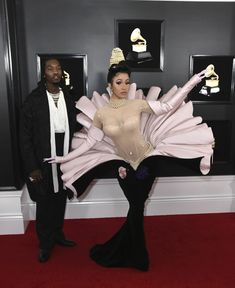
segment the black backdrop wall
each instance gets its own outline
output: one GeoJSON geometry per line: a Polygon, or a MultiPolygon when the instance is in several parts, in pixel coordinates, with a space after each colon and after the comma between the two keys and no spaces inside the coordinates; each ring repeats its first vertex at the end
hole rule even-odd
{"type": "Polygon", "coordinates": [[[0,0],[0,15],[1,19],[0,34],[0,64],[1,68],[0,73],[0,92],[1,90],[0,99],[1,103],[0,108],[0,130],[1,138],[0,145],[1,157],[0,180],[0,190],[14,190],[23,185],[21,174],[19,153],[18,136],[19,110],[21,102],[21,84],[19,68],[18,53],[19,51],[16,26],[17,28],[16,15],[16,3],[12,0],[7,1],[5,0],[0,0]]]}
{"type": "MultiPolygon", "coordinates": [[[[169,2],[147,1],[109,1],[43,0],[39,1],[33,0],[9,0],[15,5],[16,17],[12,11],[12,7],[9,7],[8,20],[4,13],[3,4],[9,1],[1,0],[1,22],[6,20],[14,26],[11,17],[15,20],[16,25],[10,29],[16,33],[16,42],[10,39],[12,51],[17,55],[13,64],[17,66],[16,75],[11,80],[20,82],[13,92],[13,105],[12,101],[12,92],[7,85],[7,69],[5,61],[4,47],[6,39],[3,25],[0,29],[0,66],[1,116],[0,127],[1,139],[0,146],[2,158],[0,172],[0,186],[4,188],[9,187],[19,187],[23,184],[18,181],[16,175],[20,175],[20,169],[17,164],[18,159],[17,148],[17,120],[17,110],[29,91],[33,89],[37,82],[37,71],[36,54],[51,53],[87,54],[88,64],[88,83],[89,97],[94,89],[104,93],[106,73],[111,50],[115,45],[115,19],[141,19],[164,20],[165,25],[164,34],[164,72],[134,72],[132,77],[139,87],[149,87],[153,85],[160,86],[164,92],[174,84],[181,85],[189,79],[189,61],[190,55],[200,54],[205,55],[235,55],[235,3],[212,2],[169,2]]],[[[234,144],[234,103],[226,104],[213,104],[195,104],[195,114],[201,115],[206,121],[212,121],[223,127],[227,127],[225,133],[215,132],[221,134],[219,144],[223,149],[218,152],[226,151],[226,157],[220,155],[212,169],[211,174],[217,175],[222,174],[234,174],[234,153],[232,148],[234,144]],[[228,141],[223,140],[225,136],[229,137],[228,141]]]]}

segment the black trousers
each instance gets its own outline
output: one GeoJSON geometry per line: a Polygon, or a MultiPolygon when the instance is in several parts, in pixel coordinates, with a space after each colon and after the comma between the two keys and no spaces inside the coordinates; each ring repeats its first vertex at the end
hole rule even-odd
{"type": "MultiPolygon", "coordinates": [[[[57,168],[59,187],[59,192],[55,193],[53,189],[53,182],[52,178],[51,169],[49,169],[50,173],[49,182],[49,189],[39,197],[37,197],[36,204],[36,230],[39,241],[39,246],[41,249],[50,250],[52,249],[57,239],[64,239],[64,235],[63,230],[64,219],[67,197],[67,192],[63,188],[63,184],[61,178],[61,173],[58,164],[57,168]]],[[[63,155],[64,133],[55,133],[56,143],[56,155],[63,155]]]]}

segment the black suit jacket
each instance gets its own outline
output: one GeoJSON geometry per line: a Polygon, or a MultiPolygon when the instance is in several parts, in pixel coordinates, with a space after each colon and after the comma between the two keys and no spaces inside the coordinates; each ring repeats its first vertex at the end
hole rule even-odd
{"type": "MultiPolygon", "coordinates": [[[[36,201],[35,195],[40,193],[46,193],[52,188],[51,165],[43,162],[43,159],[51,156],[50,133],[50,119],[49,108],[45,85],[39,83],[39,86],[28,95],[22,106],[20,124],[20,144],[24,170],[25,180],[32,200],[36,201]],[[36,185],[30,182],[28,178],[30,173],[37,169],[41,169],[43,176],[43,180],[42,185],[36,185]]],[[[63,90],[66,104],[70,131],[70,142],[71,144],[72,135],[79,127],[76,122],[76,113],[78,112],[75,107],[75,103],[74,99],[64,87],[63,90]]]]}

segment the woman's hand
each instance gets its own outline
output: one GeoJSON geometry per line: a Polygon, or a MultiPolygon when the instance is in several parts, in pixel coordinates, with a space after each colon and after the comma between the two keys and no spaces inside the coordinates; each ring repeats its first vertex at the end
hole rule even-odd
{"type": "Polygon", "coordinates": [[[205,69],[200,72],[194,75],[182,88],[187,94],[199,83],[200,83],[202,79],[206,77],[205,72],[206,74],[207,69],[205,69]]]}
{"type": "Polygon", "coordinates": [[[206,77],[205,73],[206,73],[207,70],[205,68],[204,70],[194,75],[190,80],[191,84],[197,85],[197,84],[201,82],[202,79],[206,77]]]}
{"type": "Polygon", "coordinates": [[[197,74],[196,74],[200,79],[201,80],[206,77],[207,71],[208,73],[208,69],[209,65],[208,67],[197,74]]]}
{"type": "Polygon", "coordinates": [[[60,156],[53,156],[55,157],[45,158],[44,157],[44,162],[47,162],[51,164],[57,163],[58,164],[63,163],[65,162],[64,157],[60,156]]]}

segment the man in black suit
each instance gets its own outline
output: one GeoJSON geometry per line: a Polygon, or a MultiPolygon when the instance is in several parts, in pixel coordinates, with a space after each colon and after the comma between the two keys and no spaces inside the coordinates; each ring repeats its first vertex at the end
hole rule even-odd
{"type": "Polygon", "coordinates": [[[57,59],[47,59],[45,63],[43,80],[38,83],[38,87],[29,94],[22,107],[20,131],[20,143],[27,186],[31,199],[36,202],[36,229],[39,242],[39,262],[46,262],[50,257],[53,248],[55,244],[70,247],[77,245],[74,241],[68,240],[64,237],[63,228],[64,218],[66,203],[69,191],[64,190],[59,166],[49,164],[43,159],[57,154],[62,156],[68,153],[72,136],[76,128],[76,113],[75,102],[63,82],[63,72],[60,64],[57,59]]]}

